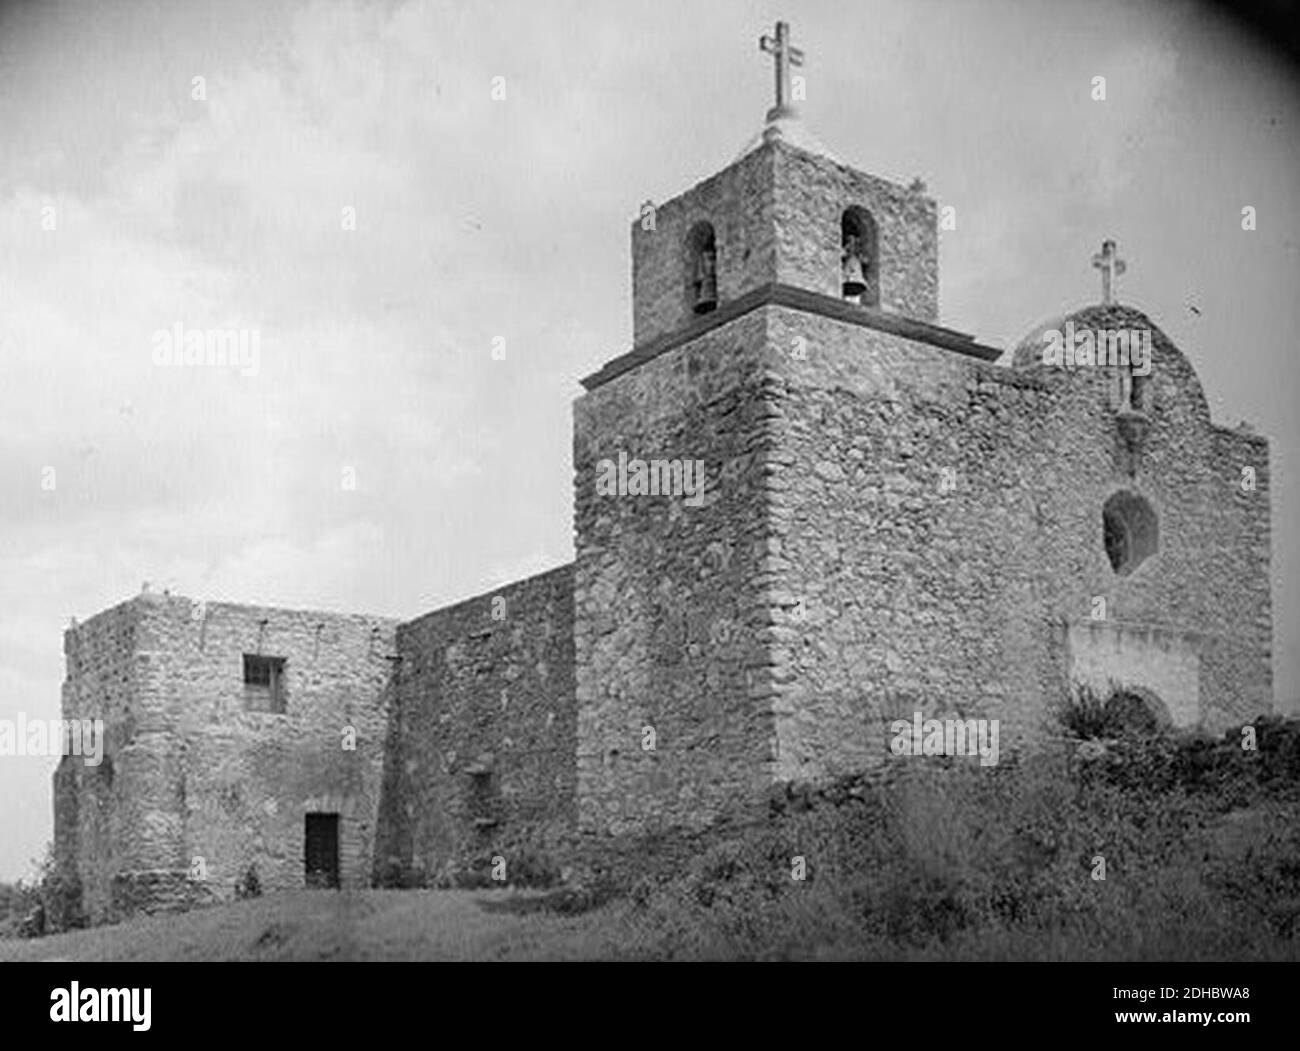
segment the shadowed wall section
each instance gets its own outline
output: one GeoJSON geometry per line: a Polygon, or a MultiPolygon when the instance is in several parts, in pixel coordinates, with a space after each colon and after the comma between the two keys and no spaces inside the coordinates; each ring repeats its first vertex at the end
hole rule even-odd
{"type": "Polygon", "coordinates": [[[524,857],[555,856],[573,826],[575,805],[575,730],[572,565],[567,565],[406,623],[399,630],[398,703],[390,730],[375,873],[377,882],[448,879],[469,870],[486,872],[493,857],[502,856],[508,866],[528,863],[524,857]]]}

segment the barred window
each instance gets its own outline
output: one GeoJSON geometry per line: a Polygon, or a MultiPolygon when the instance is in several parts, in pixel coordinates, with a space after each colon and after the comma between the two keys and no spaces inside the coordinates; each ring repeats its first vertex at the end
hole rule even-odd
{"type": "Polygon", "coordinates": [[[285,658],[243,654],[243,663],[246,707],[250,710],[284,713],[286,709],[284,682],[285,658]]]}

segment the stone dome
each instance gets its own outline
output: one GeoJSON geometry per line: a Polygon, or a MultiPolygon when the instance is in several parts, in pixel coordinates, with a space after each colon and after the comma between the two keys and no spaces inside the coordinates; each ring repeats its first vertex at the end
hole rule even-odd
{"type": "MultiPolygon", "coordinates": [[[[1210,413],[1199,378],[1189,360],[1170,338],[1141,310],[1120,304],[1094,304],[1045,321],[1031,329],[1001,360],[1016,369],[1058,370],[1057,366],[1043,364],[1044,335],[1051,330],[1063,331],[1071,321],[1076,332],[1086,329],[1095,331],[1123,329],[1143,331],[1149,329],[1152,348],[1152,379],[1171,397],[1186,399],[1193,413],[1208,425],[1210,413]]],[[[1086,370],[1068,368],[1059,370],[1079,381],[1086,370]]]]}
{"type": "Polygon", "coordinates": [[[1016,368],[1027,368],[1042,365],[1045,334],[1051,331],[1064,331],[1066,324],[1071,321],[1076,331],[1084,329],[1150,329],[1154,343],[1173,345],[1146,315],[1137,309],[1119,304],[1096,304],[1051,318],[1035,326],[1016,345],[1010,353],[1010,366],[1016,368]]]}

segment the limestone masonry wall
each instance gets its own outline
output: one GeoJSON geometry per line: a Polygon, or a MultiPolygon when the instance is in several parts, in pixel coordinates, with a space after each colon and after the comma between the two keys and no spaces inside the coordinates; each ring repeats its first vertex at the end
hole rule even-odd
{"type": "Polygon", "coordinates": [[[773,146],[773,205],[776,221],[777,281],[840,299],[841,293],[841,216],[846,209],[856,205],[869,211],[878,229],[878,276],[880,284],[880,309],[927,322],[938,322],[939,289],[937,203],[919,190],[913,190],[837,163],[826,157],[783,146],[773,146]]]}
{"type": "Polygon", "coordinates": [[[738,298],[745,291],[776,280],[775,225],[772,204],[773,163],[770,149],[760,149],[682,194],[656,207],[654,229],[645,229],[639,217],[631,226],[633,302],[633,341],[638,346],[683,327],[694,317],[687,287],[691,274],[686,241],[692,228],[700,220],[712,223],[716,237],[718,297],[723,302],[738,298]]]}
{"type": "Polygon", "coordinates": [[[604,833],[702,827],[755,800],[770,779],[774,744],[763,621],[767,527],[761,462],[769,430],[757,364],[764,334],[761,314],[749,314],[657,358],[579,398],[575,405],[575,654],[577,666],[579,823],[583,832],[604,833]],[[703,460],[706,484],[702,506],[688,506],[682,496],[597,495],[597,468],[602,458],[617,462],[622,451],[631,459],[703,460]],[[655,732],[654,750],[642,747],[646,726],[655,732]]]}
{"type": "MultiPolygon", "coordinates": [[[[1160,698],[1184,725],[1201,721],[1213,730],[1270,710],[1266,447],[1257,439],[1229,442],[1211,425],[1200,388],[1181,354],[1158,331],[1149,400],[1154,421],[1135,475],[1129,474],[1110,396],[1113,372],[1102,368],[1009,370],[964,359],[906,340],[779,308],[769,308],[771,359],[783,376],[775,388],[779,444],[773,542],[784,564],[788,602],[806,601],[803,621],[783,620],[787,645],[775,655],[789,677],[777,706],[781,777],[814,780],[852,771],[887,757],[888,721],[922,712],[1000,718],[1005,744],[1040,733],[1078,668],[1069,653],[1069,627],[1093,624],[1096,598],[1104,598],[1106,623],[1144,631],[1151,644],[1139,663],[1123,657],[1118,647],[1110,667],[1122,684],[1168,694],[1190,647],[1200,661],[1196,689],[1160,698]],[[1160,551],[1127,577],[1114,573],[1102,543],[1102,504],[1117,489],[1137,492],[1159,513],[1160,551]],[[1256,465],[1257,491],[1241,491],[1242,464],[1256,465]],[[806,339],[806,359],[787,353],[795,337],[806,339]]],[[[1134,319],[1101,315],[1080,319],[1111,328],[1134,319]]]]}
{"type": "Polygon", "coordinates": [[[304,814],[317,811],[340,814],[340,877],[344,886],[367,885],[377,810],[395,623],[378,618],[197,602],[178,597],[144,595],[69,633],[69,686],[65,691],[65,715],[105,711],[108,751],[102,774],[80,773],[80,870],[92,919],[230,897],[252,869],[264,890],[304,885],[304,814]],[[285,713],[249,710],[243,667],[244,653],[285,658],[285,713]],[[355,750],[344,749],[344,732],[355,730],[355,750]]]}
{"type": "Polygon", "coordinates": [[[396,641],[401,658],[397,703],[390,732],[391,750],[386,774],[380,845],[375,858],[376,877],[383,882],[410,872],[418,879],[443,879],[471,869],[485,875],[493,857],[503,856],[507,866],[528,864],[526,856],[556,855],[575,825],[575,733],[572,566],[567,565],[401,625],[396,641]]]}
{"type": "Polygon", "coordinates": [[[123,836],[120,788],[115,786],[115,772],[123,745],[134,735],[136,703],[136,643],[140,607],[131,601],[102,612],[64,635],[66,675],[62,690],[62,718],[67,719],[104,719],[104,757],[98,766],[87,766],[81,756],[63,757],[54,777],[55,857],[62,873],[79,881],[83,893],[82,906],[89,917],[98,920],[110,914],[113,891],[113,875],[119,868],[123,836]]]}
{"type": "MultiPolygon", "coordinates": [[[[779,688],[780,778],[816,781],[866,769],[888,758],[888,721],[921,712],[1000,717],[1005,732],[1027,732],[1038,717],[1052,672],[1052,629],[1042,616],[1035,551],[1027,547],[1048,488],[1068,474],[1069,465],[1049,463],[1034,408],[1052,397],[1048,390],[928,345],[775,307],[768,312],[774,417],[780,435],[773,465],[772,542],[782,574],[781,646],[776,655],[786,681],[779,688]],[[787,350],[796,337],[807,341],[806,358],[794,358],[787,350]],[[941,489],[941,467],[955,472],[955,489],[941,489]]],[[[1087,543],[1099,531],[1088,518],[1087,543]]]]}
{"type": "Polygon", "coordinates": [[[168,690],[176,701],[175,724],[184,742],[185,841],[189,851],[206,858],[210,884],[224,895],[253,866],[264,889],[303,886],[306,813],[339,813],[340,880],[344,887],[367,886],[378,808],[396,623],[383,618],[174,600],[162,606],[153,621],[168,690]],[[285,658],[286,704],[284,715],[255,710],[242,678],[244,653],[285,658]],[[353,729],[355,748],[344,748],[346,729],[353,729]]]}
{"type": "Polygon", "coordinates": [[[878,229],[878,270],[881,309],[931,323],[938,320],[938,239],[936,202],[926,195],[779,142],[759,147],[720,173],[656,207],[652,230],[639,217],[632,225],[634,344],[640,346],[685,326],[694,317],[688,287],[691,273],[687,239],[696,222],[708,221],[715,229],[719,302],[726,303],[761,285],[777,281],[838,298],[841,291],[841,219],[845,210],[856,205],[869,211],[878,229]]]}

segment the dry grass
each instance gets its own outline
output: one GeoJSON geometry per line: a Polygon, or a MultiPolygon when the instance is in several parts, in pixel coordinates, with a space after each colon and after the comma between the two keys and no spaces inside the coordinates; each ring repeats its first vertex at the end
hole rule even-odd
{"type": "Polygon", "coordinates": [[[624,897],[578,913],[601,896],[567,891],[445,890],[297,891],[37,940],[0,942],[0,960],[533,960],[638,959],[1293,960],[1300,959],[1300,724],[1260,719],[1258,751],[1243,751],[1236,733],[1214,740],[1133,737],[1084,751],[1069,747],[1004,760],[997,768],[909,761],[890,782],[867,793],[835,792],[813,806],[790,806],[778,819],[702,848],[685,863],[656,873],[652,865],[624,897]],[[806,879],[791,879],[793,857],[807,858],[806,879]]]}
{"type": "Polygon", "coordinates": [[[161,915],[38,939],[0,941],[0,961],[236,961],[583,959],[593,955],[591,931],[601,920],[595,913],[569,919],[542,912],[526,913],[482,908],[482,903],[504,903],[533,896],[526,892],[500,891],[421,890],[344,892],[301,890],[201,909],[181,915],[161,915]]]}

